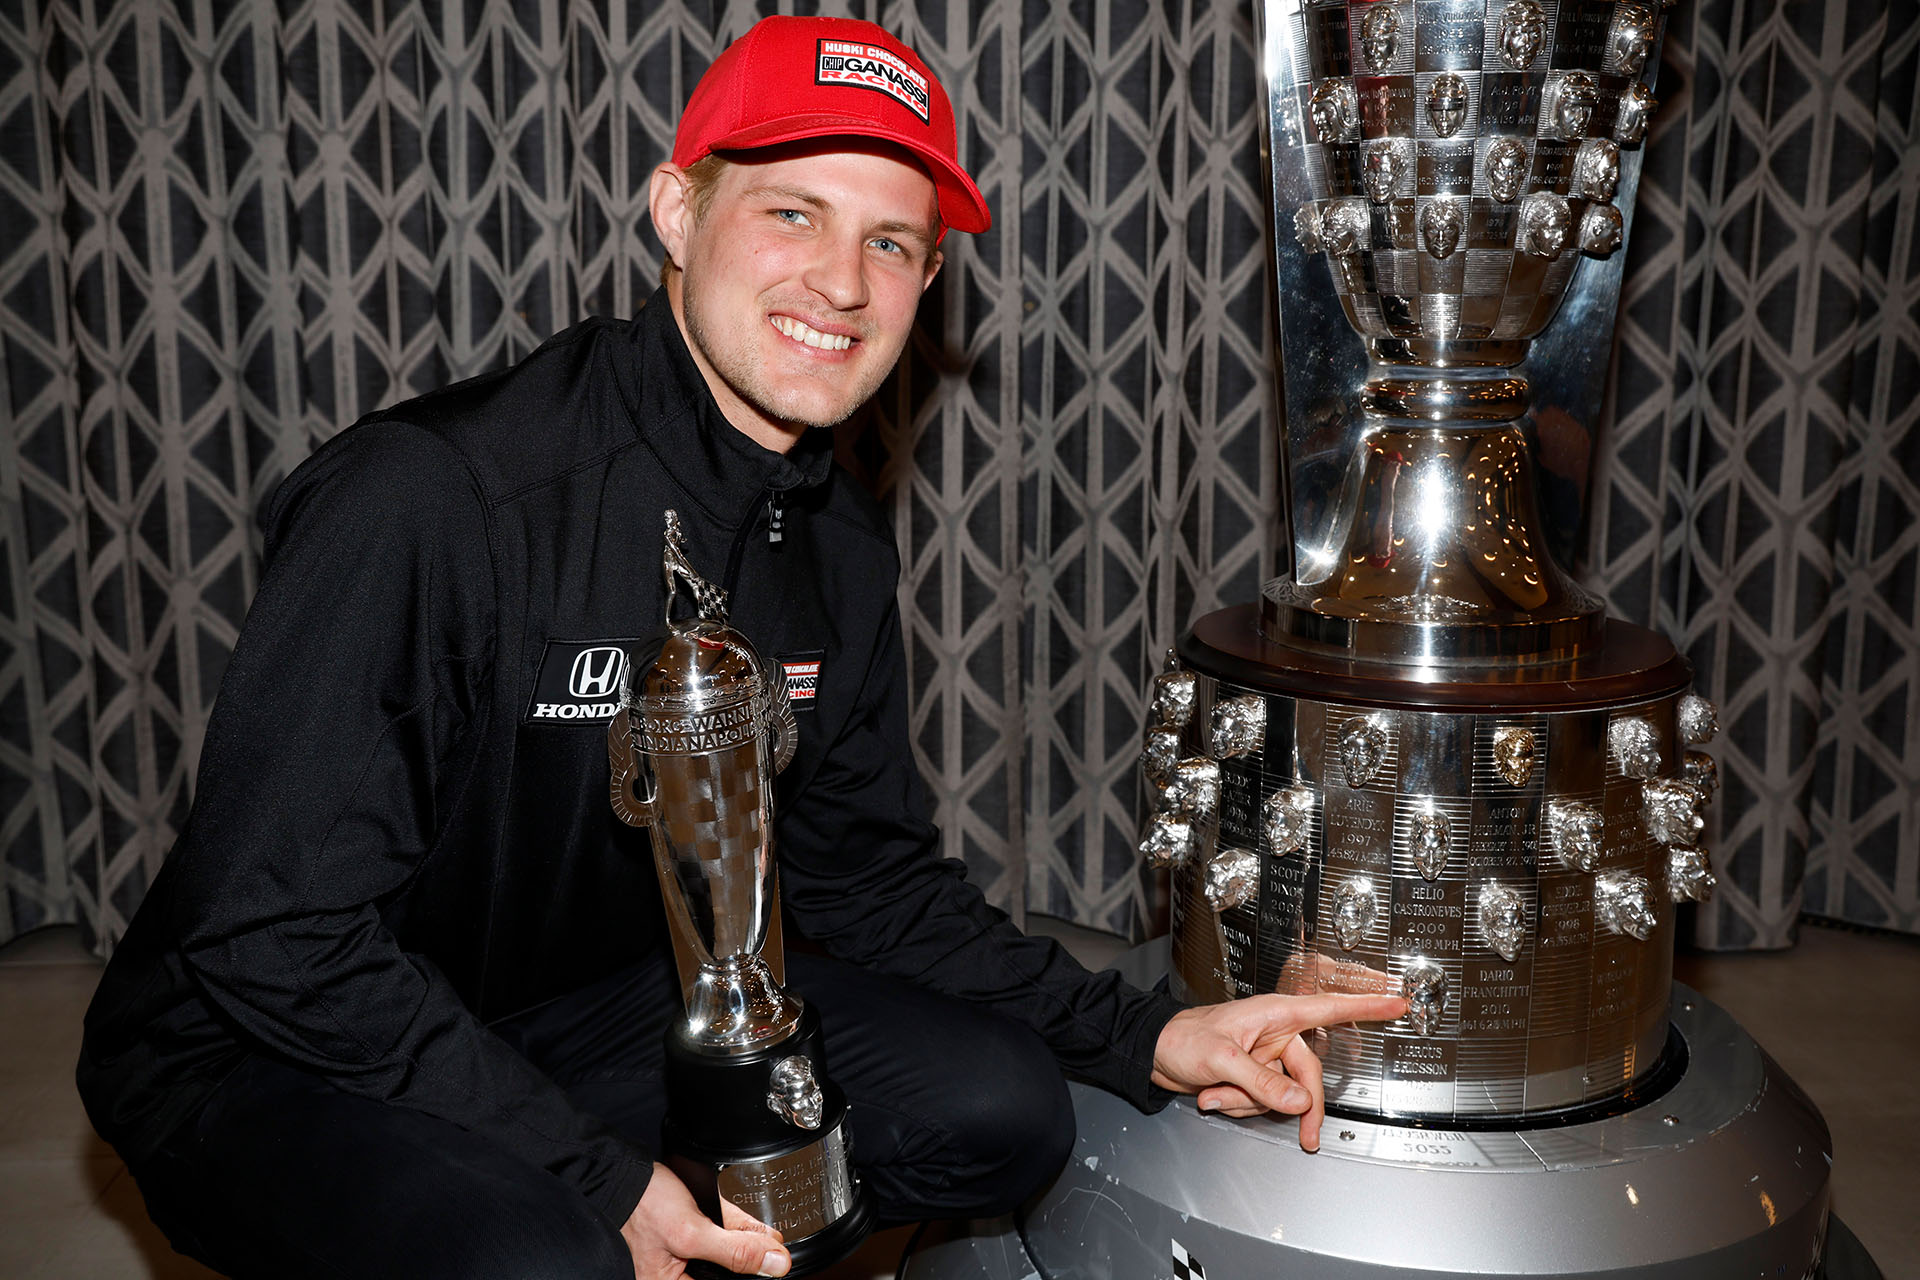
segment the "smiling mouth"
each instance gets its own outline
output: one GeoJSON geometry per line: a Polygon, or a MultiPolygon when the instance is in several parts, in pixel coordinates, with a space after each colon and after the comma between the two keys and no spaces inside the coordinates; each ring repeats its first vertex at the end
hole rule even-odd
{"type": "Polygon", "coordinates": [[[773,316],[771,322],[775,328],[789,338],[815,348],[827,351],[843,351],[849,349],[854,340],[849,336],[821,332],[796,319],[784,316],[773,316]]]}

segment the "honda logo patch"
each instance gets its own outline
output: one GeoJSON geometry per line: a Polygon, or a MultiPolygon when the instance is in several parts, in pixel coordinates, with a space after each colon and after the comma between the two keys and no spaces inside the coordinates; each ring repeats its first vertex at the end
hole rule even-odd
{"type": "Polygon", "coordinates": [[[786,675],[789,702],[794,712],[805,711],[815,708],[824,655],[824,649],[794,654],[781,655],[778,659],[786,675]]]}
{"type": "Polygon", "coordinates": [[[525,718],[528,723],[607,723],[619,709],[619,696],[628,669],[628,649],[636,641],[615,639],[582,641],[548,641],[525,718]]]}

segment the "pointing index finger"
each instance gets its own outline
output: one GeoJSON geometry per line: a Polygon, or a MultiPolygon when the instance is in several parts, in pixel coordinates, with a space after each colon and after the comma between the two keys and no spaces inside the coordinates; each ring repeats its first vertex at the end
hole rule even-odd
{"type": "Polygon", "coordinates": [[[1301,1027],[1323,1027],[1346,1022],[1378,1022],[1394,1020],[1404,1015],[1407,1009],[1407,1001],[1399,995],[1360,995],[1326,993],[1295,998],[1288,1011],[1301,1027]]]}

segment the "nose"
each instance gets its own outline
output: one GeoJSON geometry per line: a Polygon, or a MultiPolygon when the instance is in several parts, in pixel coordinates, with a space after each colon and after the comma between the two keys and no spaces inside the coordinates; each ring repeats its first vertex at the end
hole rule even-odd
{"type": "Polygon", "coordinates": [[[866,275],[865,242],[857,238],[836,236],[823,239],[803,278],[804,283],[837,310],[853,310],[865,305],[868,299],[868,283],[866,275]]]}

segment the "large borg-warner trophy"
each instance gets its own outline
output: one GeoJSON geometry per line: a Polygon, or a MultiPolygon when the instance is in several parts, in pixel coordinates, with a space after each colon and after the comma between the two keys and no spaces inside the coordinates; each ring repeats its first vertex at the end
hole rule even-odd
{"type": "Polygon", "coordinates": [[[1715,788],[1713,706],[1692,693],[1689,668],[1664,636],[1611,618],[1555,564],[1537,496],[1534,424],[1590,425],[1599,405],[1664,13],[1657,3],[1568,0],[1266,0],[1260,14],[1268,90],[1292,566],[1253,603],[1201,618],[1152,686],[1142,765],[1154,800],[1141,851],[1172,874],[1171,987],[1180,998],[1208,1003],[1261,992],[1402,991],[1411,1005],[1402,1020],[1317,1034],[1330,1116],[1317,1157],[1299,1151],[1292,1121],[1204,1116],[1185,1102],[1147,1119],[1096,1090],[1076,1092],[1081,1148],[1011,1239],[963,1238],[921,1252],[912,1275],[1403,1277],[1482,1275],[1679,1277],[1816,1275],[1827,1225],[1829,1136],[1817,1112],[1723,1011],[1671,981],[1676,906],[1713,890],[1701,815],[1715,788]]]}
{"type": "Polygon", "coordinates": [[[772,782],[791,759],[796,735],[783,672],[767,666],[744,637],[726,624],[725,593],[701,579],[687,558],[676,512],[666,512],[667,630],[630,662],[631,677],[609,731],[612,805],[623,822],[649,828],[686,1008],[686,1018],[668,1032],[666,1051],[668,1161],[710,1211],[722,1197],[783,1232],[796,1276],[834,1263],[858,1245],[873,1224],[872,1199],[850,1169],[846,1100],[828,1078],[818,1014],[782,986],[783,959],[773,833],[772,782]],[[682,584],[692,596],[697,616],[676,621],[673,605],[682,584]]]}

